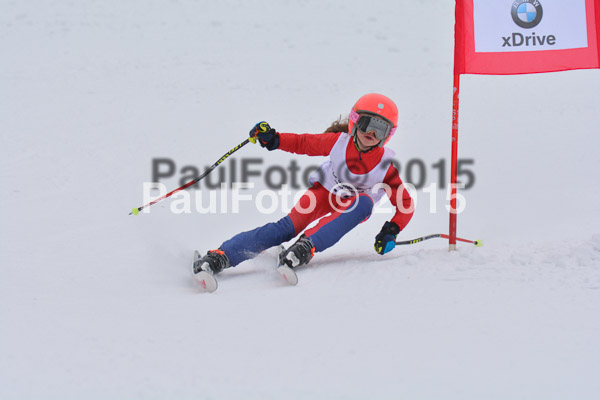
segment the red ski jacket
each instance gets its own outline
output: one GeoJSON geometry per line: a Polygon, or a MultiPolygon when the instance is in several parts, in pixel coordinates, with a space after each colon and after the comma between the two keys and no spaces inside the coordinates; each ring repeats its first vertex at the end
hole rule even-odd
{"type": "MultiPolygon", "coordinates": [[[[279,149],[285,151],[297,154],[302,154],[312,156],[328,156],[341,134],[341,132],[335,133],[307,134],[279,133],[279,149]]],[[[396,168],[391,163],[385,175],[384,182],[392,189],[391,196],[389,196],[390,201],[396,208],[396,212],[391,221],[397,224],[402,231],[412,217],[414,210],[412,199],[406,189],[402,185],[402,181],[396,168]],[[402,190],[402,196],[398,197],[398,190],[402,190]],[[402,204],[397,204],[400,197],[402,204]]],[[[346,149],[346,164],[350,171],[355,174],[364,174],[372,170],[381,160],[384,154],[384,147],[375,147],[364,152],[358,150],[353,140],[350,140],[346,149]]]]}

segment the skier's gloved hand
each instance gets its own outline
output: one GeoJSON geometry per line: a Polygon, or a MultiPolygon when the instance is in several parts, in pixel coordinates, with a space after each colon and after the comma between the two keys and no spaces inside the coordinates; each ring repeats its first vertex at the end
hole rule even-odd
{"type": "Polygon", "coordinates": [[[387,220],[384,224],[380,232],[376,237],[374,246],[377,253],[382,255],[387,253],[394,249],[396,244],[396,237],[400,231],[399,226],[395,223],[387,220]]]}
{"type": "Polygon", "coordinates": [[[251,129],[250,134],[250,141],[254,143],[258,142],[261,146],[266,148],[271,151],[277,149],[279,145],[279,136],[275,129],[271,128],[267,122],[262,121],[258,123],[251,129]]]}

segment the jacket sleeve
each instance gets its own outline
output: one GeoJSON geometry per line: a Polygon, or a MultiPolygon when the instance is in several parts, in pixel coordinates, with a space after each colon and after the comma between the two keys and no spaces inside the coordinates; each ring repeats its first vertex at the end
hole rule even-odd
{"type": "Polygon", "coordinates": [[[403,230],[412,218],[414,211],[414,203],[409,193],[404,186],[398,171],[392,163],[388,169],[388,170],[384,179],[384,183],[388,185],[391,190],[388,194],[391,203],[396,208],[396,212],[391,221],[397,224],[401,231],[403,230]]]}
{"type": "Polygon", "coordinates": [[[341,134],[341,132],[336,133],[310,134],[279,133],[279,149],[285,151],[297,154],[302,154],[312,156],[326,156],[330,154],[331,150],[341,134]]]}

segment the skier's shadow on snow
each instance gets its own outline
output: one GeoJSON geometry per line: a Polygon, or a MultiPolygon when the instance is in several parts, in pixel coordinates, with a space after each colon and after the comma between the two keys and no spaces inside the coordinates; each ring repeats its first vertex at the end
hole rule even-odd
{"type": "Polygon", "coordinates": [[[315,257],[307,267],[321,267],[330,264],[337,264],[349,262],[356,263],[371,263],[388,262],[400,259],[406,256],[406,254],[398,253],[400,254],[388,254],[383,256],[372,252],[366,252],[358,252],[342,254],[324,254],[317,258],[318,254],[315,257]]]}

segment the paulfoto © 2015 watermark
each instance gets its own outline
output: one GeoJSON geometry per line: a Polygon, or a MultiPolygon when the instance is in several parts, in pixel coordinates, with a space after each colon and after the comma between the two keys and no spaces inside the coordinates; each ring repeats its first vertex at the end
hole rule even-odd
{"type": "MultiPolygon", "coordinates": [[[[222,165],[218,170],[206,176],[202,181],[195,184],[194,188],[220,189],[223,182],[231,188],[234,182],[248,183],[252,180],[262,178],[266,187],[275,190],[287,184],[291,190],[305,189],[310,187],[309,177],[319,169],[319,165],[310,165],[302,168],[293,157],[286,166],[278,165],[266,165],[262,158],[232,158],[227,165],[222,165]]],[[[424,189],[427,184],[427,178],[432,174],[436,179],[436,185],[441,189],[445,189],[448,181],[447,174],[449,169],[446,159],[440,159],[436,162],[428,165],[423,159],[413,158],[403,164],[397,160],[393,160],[393,164],[399,172],[404,183],[413,185],[417,190],[424,189]]],[[[179,176],[179,185],[183,185],[200,175],[207,167],[202,168],[192,165],[185,165],[178,168],[176,162],[169,158],[153,158],[151,162],[151,182],[161,183],[161,181],[179,176]]],[[[472,168],[475,163],[475,159],[459,159],[457,163],[457,178],[465,190],[471,189],[476,181],[475,174],[472,168]]],[[[385,164],[385,169],[390,164],[385,164]]]]}
{"type": "MultiPolygon", "coordinates": [[[[293,158],[286,167],[279,165],[265,167],[262,158],[244,158],[240,160],[232,159],[228,168],[223,167],[210,179],[210,174],[202,181],[187,190],[178,192],[172,196],[169,209],[174,214],[199,213],[239,213],[242,205],[251,203],[257,211],[263,214],[288,213],[310,185],[310,176],[320,173],[318,165],[301,168],[293,158]],[[266,188],[255,191],[248,190],[257,187],[253,181],[262,178],[266,188]]],[[[442,159],[431,165],[431,169],[440,179],[439,183],[432,182],[426,186],[427,164],[421,159],[410,159],[404,168],[395,159],[393,163],[398,171],[403,171],[404,184],[394,192],[386,183],[377,184],[373,191],[384,190],[387,198],[396,196],[395,202],[401,211],[412,212],[419,201],[419,192],[428,197],[429,213],[438,212],[438,190],[444,190],[447,203],[444,208],[450,212],[451,189],[445,190],[446,160],[442,159]],[[402,198],[405,189],[414,200],[409,209],[404,210],[402,198]]],[[[143,201],[146,203],[167,194],[167,186],[159,181],[175,177],[177,169],[175,161],[165,158],[156,158],[152,160],[152,181],[143,184],[143,201]]],[[[351,198],[362,192],[361,182],[349,182],[344,179],[344,171],[337,171],[342,180],[332,191],[329,201],[332,209],[341,211],[347,207],[351,198]]],[[[459,182],[456,187],[460,189],[471,189],[475,182],[475,173],[467,167],[474,165],[473,159],[459,160],[457,175],[464,178],[464,182],[459,182]]],[[[180,181],[182,185],[194,179],[202,170],[196,166],[186,165],[179,169],[180,181]]],[[[393,213],[396,208],[388,201],[381,201],[374,208],[373,213],[393,213]]],[[[457,203],[456,212],[461,213],[466,208],[466,199],[459,192],[456,196],[457,203]]],[[[302,212],[310,212],[315,205],[311,202],[302,212]]],[[[150,211],[146,208],[144,214],[150,211]]]]}
{"type": "MultiPolygon", "coordinates": [[[[174,214],[188,214],[192,213],[207,214],[213,214],[240,213],[242,205],[250,203],[259,213],[267,215],[277,213],[289,213],[294,205],[298,204],[299,199],[305,194],[312,195],[302,190],[293,192],[288,185],[282,185],[278,190],[264,189],[252,193],[246,189],[255,189],[255,184],[251,182],[234,182],[231,188],[223,182],[219,190],[211,189],[204,190],[200,189],[180,191],[172,196],[168,208],[174,214]]],[[[339,185],[342,190],[330,195],[328,201],[334,211],[351,210],[358,202],[352,203],[351,199],[362,191],[350,184],[345,183],[339,185]]],[[[412,184],[403,184],[396,192],[396,205],[401,212],[412,213],[419,202],[419,192],[412,184]],[[402,194],[404,190],[408,191],[413,201],[409,208],[404,208],[402,200],[402,194]]],[[[164,184],[146,181],[143,185],[143,202],[148,203],[168,192],[164,184]]],[[[433,183],[422,189],[423,195],[428,196],[429,213],[438,213],[438,187],[433,183]]],[[[386,201],[381,201],[374,206],[373,213],[393,213],[397,209],[386,201]]],[[[467,203],[465,197],[458,192],[455,196],[457,200],[456,214],[461,214],[465,209],[467,203]]],[[[313,197],[307,206],[297,210],[301,213],[309,213],[313,211],[317,200],[313,197]]],[[[375,190],[383,190],[393,197],[391,188],[384,183],[376,185],[375,190]]],[[[444,207],[447,212],[451,212],[450,204],[451,196],[451,190],[447,189],[446,194],[447,203],[444,207]]],[[[146,208],[141,213],[150,213],[150,208],[146,208]]],[[[463,184],[457,184],[457,188],[461,189],[463,184]]]]}

